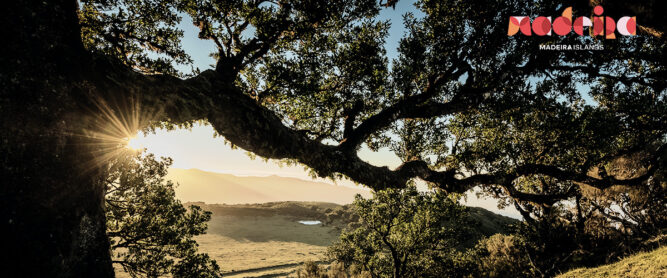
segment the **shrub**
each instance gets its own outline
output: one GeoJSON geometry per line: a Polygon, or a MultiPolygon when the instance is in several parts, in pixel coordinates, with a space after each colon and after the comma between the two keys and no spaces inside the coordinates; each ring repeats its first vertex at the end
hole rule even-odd
{"type": "Polygon", "coordinates": [[[331,259],[346,265],[356,265],[374,277],[445,277],[460,276],[471,266],[465,254],[457,249],[463,240],[475,234],[471,227],[472,222],[467,216],[467,210],[446,194],[441,192],[419,193],[414,186],[402,190],[392,189],[375,192],[373,198],[365,200],[358,195],[353,205],[354,211],[359,216],[359,223],[350,226],[356,228],[344,231],[337,242],[330,247],[328,252],[331,259]]]}

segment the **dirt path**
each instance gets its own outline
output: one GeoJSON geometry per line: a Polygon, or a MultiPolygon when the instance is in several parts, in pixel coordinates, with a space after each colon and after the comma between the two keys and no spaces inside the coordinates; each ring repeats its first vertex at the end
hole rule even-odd
{"type": "MultiPolygon", "coordinates": [[[[260,272],[264,272],[281,269],[290,268],[295,268],[303,264],[303,262],[298,263],[290,263],[263,267],[232,271],[223,273],[222,275],[223,277],[239,275],[240,274],[247,274],[260,272]]],[[[274,277],[292,274],[294,271],[293,269],[292,271],[275,274],[271,274],[256,276],[244,276],[247,277],[274,277]]],[[[329,262],[323,261],[315,261],[315,263],[320,264],[326,264],[329,262]]]]}

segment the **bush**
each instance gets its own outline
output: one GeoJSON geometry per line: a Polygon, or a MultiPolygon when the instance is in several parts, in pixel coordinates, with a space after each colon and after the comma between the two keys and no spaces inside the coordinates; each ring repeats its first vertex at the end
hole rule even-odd
{"type": "Polygon", "coordinates": [[[339,262],[334,262],[329,265],[328,268],[323,267],[312,261],[306,261],[303,266],[298,269],[296,273],[298,278],[371,278],[370,273],[363,271],[359,266],[355,265],[347,266],[343,263],[339,262]]]}
{"type": "Polygon", "coordinates": [[[164,181],[168,166],[172,163],[170,159],[157,160],[153,155],[129,154],[115,162],[112,166],[105,199],[106,203],[107,234],[110,239],[113,263],[120,265],[131,277],[156,277],[166,275],[177,277],[219,277],[219,266],[206,254],[197,253],[198,246],[193,237],[205,233],[211,213],[193,205],[189,209],[184,207],[175,196],[174,185],[171,181],[164,181]]]}
{"type": "Polygon", "coordinates": [[[537,272],[532,263],[529,256],[526,253],[526,244],[523,239],[515,235],[508,235],[496,234],[479,242],[477,246],[478,263],[479,271],[478,273],[480,277],[535,277],[537,272]]]}
{"type": "Polygon", "coordinates": [[[471,228],[472,222],[467,216],[467,209],[443,192],[419,193],[414,186],[402,190],[396,189],[375,192],[372,199],[363,199],[358,195],[353,205],[360,222],[350,226],[356,228],[344,231],[337,242],[332,245],[328,251],[330,258],[335,261],[347,265],[355,265],[375,277],[446,277],[461,276],[469,270],[472,266],[466,254],[458,250],[464,240],[476,234],[471,228]]]}

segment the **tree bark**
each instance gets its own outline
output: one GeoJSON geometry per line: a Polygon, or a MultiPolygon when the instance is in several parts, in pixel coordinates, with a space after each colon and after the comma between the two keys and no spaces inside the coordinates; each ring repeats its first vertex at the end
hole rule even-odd
{"type": "Polygon", "coordinates": [[[57,1],[10,1],[3,5],[7,12],[1,19],[5,41],[0,62],[0,117],[0,174],[2,181],[0,188],[0,230],[3,234],[0,244],[3,249],[0,267],[3,272],[18,277],[113,277],[105,224],[103,203],[104,185],[102,178],[104,165],[96,162],[94,152],[98,146],[83,136],[84,130],[91,130],[91,118],[75,104],[87,88],[81,74],[85,69],[82,63],[87,57],[80,40],[75,0],[57,1]]]}

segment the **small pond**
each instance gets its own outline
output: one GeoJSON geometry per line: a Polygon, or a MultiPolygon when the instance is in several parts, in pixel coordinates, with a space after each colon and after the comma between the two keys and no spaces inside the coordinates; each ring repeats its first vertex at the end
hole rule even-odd
{"type": "Polygon", "coordinates": [[[300,223],[306,225],[316,225],[321,224],[321,221],[317,220],[300,220],[302,221],[297,221],[300,223]]]}

